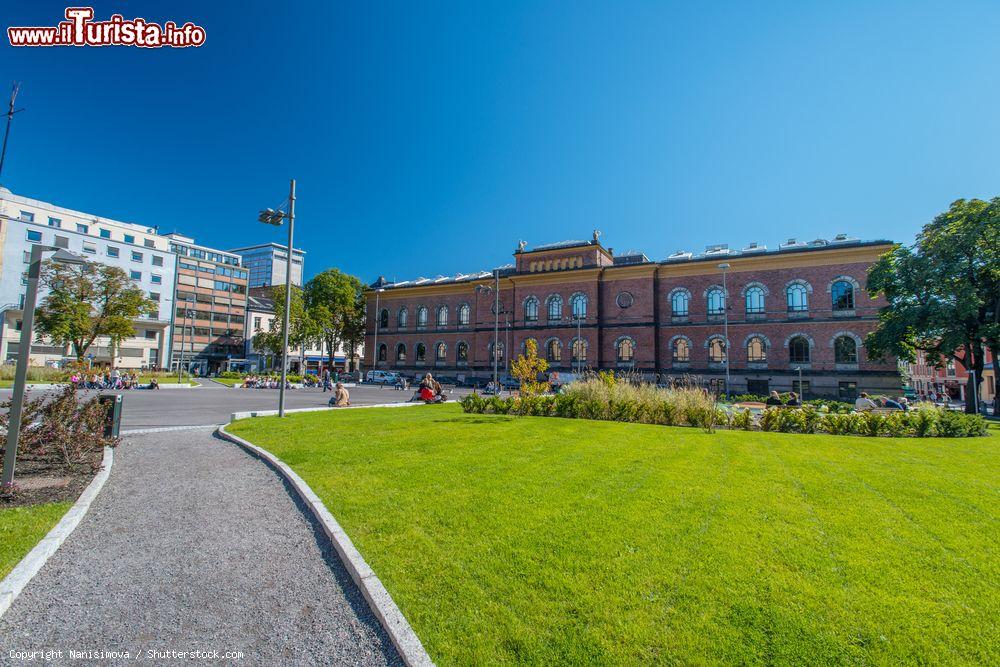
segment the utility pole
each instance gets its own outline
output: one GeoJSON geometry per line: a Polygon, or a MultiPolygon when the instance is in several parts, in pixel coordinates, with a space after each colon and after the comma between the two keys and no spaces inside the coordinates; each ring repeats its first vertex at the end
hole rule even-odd
{"type": "Polygon", "coordinates": [[[574,313],[577,323],[577,336],[574,347],[571,351],[571,356],[575,354],[577,363],[577,375],[582,374],[582,358],[581,354],[583,347],[581,337],[581,325],[582,319],[578,313],[574,313]]]}
{"type": "Polygon", "coordinates": [[[2,149],[0,152],[0,176],[1,178],[3,169],[11,126],[12,119],[15,114],[25,109],[16,109],[14,108],[17,95],[19,91],[20,82],[13,82],[12,87],[8,110],[6,113],[6,126],[3,140],[2,149]]]}

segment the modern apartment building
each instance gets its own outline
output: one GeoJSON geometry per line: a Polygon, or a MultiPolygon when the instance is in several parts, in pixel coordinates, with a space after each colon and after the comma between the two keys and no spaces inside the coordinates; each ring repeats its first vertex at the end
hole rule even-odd
{"type": "MultiPolygon", "coordinates": [[[[135,321],[136,335],[114,350],[115,359],[106,339],[98,338],[88,351],[88,357],[94,364],[107,364],[113,361],[115,366],[135,369],[163,367],[170,352],[176,256],[172,253],[167,239],[157,233],[155,228],[110,219],[14,194],[0,186],[0,363],[7,363],[17,359],[29,255],[33,243],[63,248],[88,260],[121,268],[158,306],[155,311],[144,314],[135,321]]],[[[56,364],[73,358],[70,349],[43,341],[32,345],[31,360],[32,365],[56,364]]],[[[40,285],[39,304],[47,294],[40,285]]]]}
{"type": "MultiPolygon", "coordinates": [[[[252,289],[285,284],[288,257],[287,246],[271,243],[256,245],[234,249],[228,252],[238,255],[242,258],[242,264],[249,272],[248,287],[252,289]]],[[[293,285],[301,286],[303,282],[304,251],[297,249],[293,249],[291,279],[293,285]]]]}
{"type": "Polygon", "coordinates": [[[210,374],[227,369],[229,365],[243,361],[248,271],[241,267],[240,255],[197,245],[192,238],[173,233],[166,236],[170,248],[177,256],[177,268],[175,306],[173,313],[173,350],[170,363],[171,370],[181,367],[197,374],[210,374]]]}

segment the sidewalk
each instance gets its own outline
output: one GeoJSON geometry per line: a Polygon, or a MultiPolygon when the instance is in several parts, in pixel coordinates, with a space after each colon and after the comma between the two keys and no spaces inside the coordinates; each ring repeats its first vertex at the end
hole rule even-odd
{"type": "Polygon", "coordinates": [[[0,647],[17,651],[35,649],[109,651],[141,652],[146,661],[145,651],[242,651],[241,664],[399,664],[398,655],[321,531],[302,513],[274,471],[236,447],[213,436],[211,427],[192,430],[127,436],[118,450],[110,478],[83,521],[0,620],[0,647]]]}

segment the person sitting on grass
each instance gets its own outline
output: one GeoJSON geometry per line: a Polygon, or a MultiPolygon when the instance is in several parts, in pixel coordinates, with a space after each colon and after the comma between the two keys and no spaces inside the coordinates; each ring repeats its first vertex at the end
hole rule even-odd
{"type": "Polygon", "coordinates": [[[780,406],[784,405],[777,391],[771,391],[768,397],[765,402],[765,406],[780,406]]]}
{"type": "Polygon", "coordinates": [[[338,382],[335,387],[334,394],[329,401],[329,405],[332,407],[346,407],[350,405],[350,396],[348,391],[342,383],[338,382]]]}
{"type": "Polygon", "coordinates": [[[878,408],[876,404],[869,396],[867,392],[862,392],[855,402],[855,412],[865,412],[878,408]]]}
{"type": "Polygon", "coordinates": [[[159,390],[160,388],[158,381],[158,380],[154,375],[150,380],[149,385],[149,389],[152,389],[159,390]]]}
{"type": "Polygon", "coordinates": [[[439,402],[443,399],[439,394],[440,388],[440,384],[435,381],[430,373],[427,373],[421,382],[418,391],[420,399],[427,403],[434,403],[439,402]]]}

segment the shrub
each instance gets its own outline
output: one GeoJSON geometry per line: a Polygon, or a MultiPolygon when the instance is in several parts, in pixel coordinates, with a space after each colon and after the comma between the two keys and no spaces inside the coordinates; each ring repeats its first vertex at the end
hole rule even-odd
{"type": "Polygon", "coordinates": [[[480,414],[484,412],[485,408],[485,400],[479,394],[474,392],[463,397],[459,402],[464,412],[467,413],[480,414]]]}
{"type": "Polygon", "coordinates": [[[987,426],[985,420],[979,415],[971,415],[949,410],[940,410],[936,426],[939,437],[969,437],[987,435],[987,426]]]}
{"type": "Polygon", "coordinates": [[[222,378],[231,379],[242,379],[244,376],[244,374],[234,371],[223,371],[218,374],[218,377],[222,378]]]}
{"type": "Polygon", "coordinates": [[[730,428],[736,429],[740,429],[748,431],[753,429],[754,422],[753,415],[750,409],[743,409],[734,411],[729,421],[730,428]]]}
{"type": "Polygon", "coordinates": [[[919,405],[906,414],[906,420],[908,423],[908,428],[912,430],[915,436],[920,437],[932,437],[936,435],[939,409],[928,405],[919,405]]]}
{"type": "Polygon", "coordinates": [[[777,431],[781,420],[781,413],[785,408],[771,407],[766,409],[761,413],[759,423],[761,430],[766,431],[777,431]]]}
{"type": "Polygon", "coordinates": [[[574,392],[566,392],[555,396],[553,410],[554,415],[558,417],[569,418],[575,418],[579,417],[579,396],[574,392]]]}

